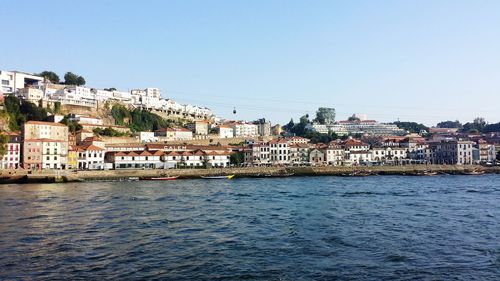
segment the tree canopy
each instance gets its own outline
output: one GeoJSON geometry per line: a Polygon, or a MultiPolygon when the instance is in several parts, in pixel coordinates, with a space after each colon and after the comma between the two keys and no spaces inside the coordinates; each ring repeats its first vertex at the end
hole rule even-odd
{"type": "Polygon", "coordinates": [[[68,130],[73,133],[82,129],[83,127],[78,122],[74,121],[70,121],[68,117],[66,115],[60,123],[64,124],[64,125],[68,126],[68,130]]]}
{"type": "Polygon", "coordinates": [[[462,124],[457,120],[455,121],[447,121],[439,122],[437,125],[438,128],[456,128],[460,129],[462,128],[462,124]]]}
{"type": "Polygon", "coordinates": [[[399,128],[405,130],[411,133],[419,133],[423,130],[425,130],[427,133],[429,130],[429,128],[422,124],[421,124],[414,122],[403,122],[397,121],[392,123],[398,127],[399,128]]]}
{"type": "Polygon", "coordinates": [[[313,120],[321,124],[333,124],[335,121],[335,109],[333,108],[319,107],[316,113],[316,118],[313,120]]]}
{"type": "Polygon", "coordinates": [[[500,121],[499,123],[491,124],[486,125],[484,128],[482,132],[485,133],[496,132],[500,132],[500,121]]]}
{"type": "Polygon", "coordinates": [[[119,137],[122,136],[126,135],[126,133],[123,133],[116,130],[112,128],[109,127],[104,129],[98,128],[93,129],[93,133],[96,134],[103,136],[119,137]]]}
{"type": "Polygon", "coordinates": [[[484,118],[480,117],[476,117],[471,124],[471,122],[469,122],[464,124],[461,131],[464,132],[470,132],[472,133],[483,132],[486,126],[486,122],[484,118]]]}
{"type": "Polygon", "coordinates": [[[6,145],[8,141],[9,137],[5,135],[0,132],[0,157],[4,156],[6,152],[6,145]]]}
{"type": "Polygon", "coordinates": [[[32,120],[37,121],[43,121],[47,120],[47,113],[46,109],[45,109],[25,100],[21,100],[14,96],[10,95],[5,98],[4,103],[5,110],[9,116],[9,130],[16,131],[20,129],[21,125],[28,121],[32,120]]]}
{"type": "Polygon", "coordinates": [[[359,118],[353,115],[354,116],[350,116],[348,119],[348,121],[354,122],[358,122],[361,120],[359,118]]]}
{"type": "Polygon", "coordinates": [[[42,72],[34,75],[39,76],[41,76],[49,80],[50,80],[50,82],[57,84],[60,82],[60,78],[59,77],[55,72],[51,71],[44,71],[42,72]]]}
{"type": "Polygon", "coordinates": [[[72,85],[81,86],[86,84],[84,77],[78,75],[71,72],[67,72],[64,76],[65,81],[64,84],[68,85],[72,85]]]}

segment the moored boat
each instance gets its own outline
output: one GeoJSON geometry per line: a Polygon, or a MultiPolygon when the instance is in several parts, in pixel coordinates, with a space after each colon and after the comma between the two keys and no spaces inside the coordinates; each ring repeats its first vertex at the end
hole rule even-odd
{"type": "Polygon", "coordinates": [[[418,176],[434,176],[438,174],[438,172],[424,171],[417,171],[410,173],[407,175],[418,176]]]}
{"type": "Polygon", "coordinates": [[[230,179],[234,178],[235,175],[234,174],[232,175],[228,175],[212,176],[201,176],[201,178],[206,179],[230,179]]]}
{"type": "Polygon", "coordinates": [[[177,176],[168,176],[166,177],[153,177],[149,179],[151,180],[175,180],[179,177],[177,176]]]}
{"type": "Polygon", "coordinates": [[[276,174],[264,174],[264,177],[287,177],[292,176],[295,174],[293,173],[278,173],[276,174]]]}
{"type": "Polygon", "coordinates": [[[375,174],[370,170],[357,170],[347,174],[343,174],[343,176],[358,177],[362,177],[369,176],[375,174]]]}
{"type": "Polygon", "coordinates": [[[462,174],[465,175],[482,175],[486,172],[484,171],[478,170],[475,170],[471,171],[463,171],[462,174]]]}

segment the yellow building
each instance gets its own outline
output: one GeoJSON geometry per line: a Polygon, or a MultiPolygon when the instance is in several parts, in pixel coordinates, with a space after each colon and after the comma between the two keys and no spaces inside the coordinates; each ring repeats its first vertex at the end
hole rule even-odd
{"type": "Polygon", "coordinates": [[[78,158],[78,154],[74,147],[72,146],[71,145],[68,151],[67,164],[67,168],[70,169],[76,169],[78,164],[77,162],[78,158]]]}

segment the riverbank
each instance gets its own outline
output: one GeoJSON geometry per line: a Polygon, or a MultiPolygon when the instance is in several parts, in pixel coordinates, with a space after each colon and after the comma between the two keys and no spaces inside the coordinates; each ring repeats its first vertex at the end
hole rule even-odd
{"type": "Polygon", "coordinates": [[[108,180],[112,181],[127,180],[141,180],[155,177],[176,176],[180,179],[192,179],[199,178],[203,176],[226,175],[234,174],[236,178],[253,177],[305,176],[348,176],[371,175],[419,175],[428,173],[447,174],[455,175],[467,173],[471,171],[483,171],[486,173],[500,173],[500,166],[487,167],[472,165],[465,166],[453,165],[406,165],[404,166],[389,166],[355,167],[332,166],[320,167],[251,167],[212,169],[181,169],[159,170],[116,170],[94,171],[43,171],[35,173],[28,173],[27,171],[19,170],[12,171],[4,170],[0,171],[0,183],[65,182],[98,181],[108,180]]]}

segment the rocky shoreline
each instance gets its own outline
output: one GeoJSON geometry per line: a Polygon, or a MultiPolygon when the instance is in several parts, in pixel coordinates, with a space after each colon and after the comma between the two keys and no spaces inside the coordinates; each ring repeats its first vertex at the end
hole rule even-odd
{"type": "Polygon", "coordinates": [[[380,175],[398,175],[419,176],[442,174],[457,175],[464,174],[468,174],[472,171],[488,173],[500,173],[500,166],[488,167],[473,165],[464,166],[454,165],[406,165],[404,166],[389,166],[355,167],[332,166],[318,167],[251,167],[212,169],[182,169],[160,170],[116,170],[94,171],[43,171],[36,173],[29,173],[23,170],[4,170],[0,171],[0,183],[44,183],[67,182],[98,181],[108,180],[112,181],[127,180],[142,180],[154,177],[176,176],[180,179],[197,179],[203,176],[226,175],[230,175],[234,174],[236,178],[259,177],[307,176],[357,176],[380,175]]]}

